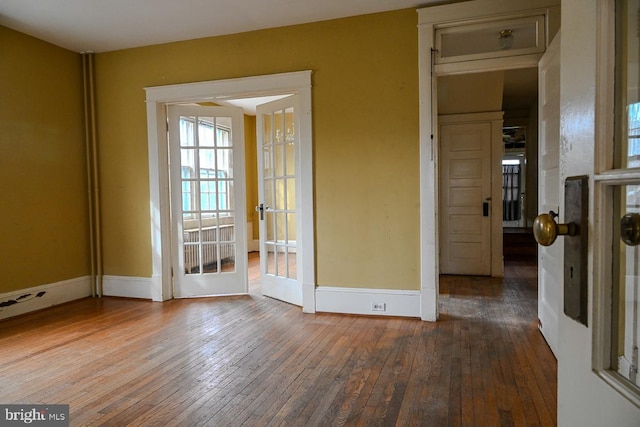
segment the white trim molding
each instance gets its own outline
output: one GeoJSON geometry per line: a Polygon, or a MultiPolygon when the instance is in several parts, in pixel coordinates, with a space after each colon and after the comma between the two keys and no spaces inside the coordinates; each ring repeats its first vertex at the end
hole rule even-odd
{"type": "Polygon", "coordinates": [[[253,240],[249,240],[247,246],[247,251],[250,252],[259,252],[260,248],[260,241],[257,239],[251,239],[253,240]]]}
{"type": "Polygon", "coordinates": [[[258,252],[259,250],[259,239],[253,239],[253,222],[249,221],[247,223],[247,252],[258,252]]]}
{"type": "Polygon", "coordinates": [[[334,287],[326,286],[318,286],[316,290],[316,312],[323,312],[365,315],[415,317],[420,318],[420,291],[379,289],[334,287]]]}
{"type": "Polygon", "coordinates": [[[105,275],[103,278],[103,296],[108,296],[143,299],[154,299],[153,290],[152,288],[154,283],[152,278],[137,277],[115,276],[105,275]]]}
{"type": "Polygon", "coordinates": [[[76,278],[0,294],[0,305],[0,320],[15,316],[20,315],[91,296],[92,294],[92,289],[90,276],[76,278]]]}

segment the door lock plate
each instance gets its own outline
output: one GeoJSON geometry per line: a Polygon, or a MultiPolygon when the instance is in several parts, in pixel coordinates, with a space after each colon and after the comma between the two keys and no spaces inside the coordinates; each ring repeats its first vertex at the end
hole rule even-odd
{"type": "Polygon", "coordinates": [[[565,181],[565,214],[564,223],[575,223],[576,233],[572,236],[565,236],[564,243],[564,313],[571,318],[586,326],[588,322],[588,265],[587,261],[588,239],[588,209],[589,205],[588,194],[588,176],[568,177],[565,181]]]}

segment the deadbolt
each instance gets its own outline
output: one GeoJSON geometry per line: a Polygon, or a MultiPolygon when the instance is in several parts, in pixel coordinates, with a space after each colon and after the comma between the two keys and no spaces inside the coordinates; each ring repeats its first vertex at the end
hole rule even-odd
{"type": "Polygon", "coordinates": [[[636,246],[640,244],[640,214],[636,213],[628,213],[621,218],[620,223],[620,233],[621,239],[626,245],[631,246],[636,246]]]}
{"type": "Polygon", "coordinates": [[[554,218],[558,216],[555,212],[551,211],[547,214],[541,214],[536,217],[533,224],[533,233],[536,240],[540,245],[549,246],[554,243],[558,235],[566,235],[573,236],[577,234],[577,227],[575,223],[571,222],[567,224],[558,224],[554,218]]]}

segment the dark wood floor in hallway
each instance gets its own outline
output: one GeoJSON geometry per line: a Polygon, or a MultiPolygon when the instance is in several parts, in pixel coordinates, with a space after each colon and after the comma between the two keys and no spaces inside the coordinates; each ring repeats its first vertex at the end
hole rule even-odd
{"type": "Polygon", "coordinates": [[[442,278],[440,307],[443,318],[437,324],[402,318],[382,318],[329,314],[303,314],[299,308],[258,295],[174,300],[162,304],[117,298],[87,299],[0,322],[0,403],[69,403],[72,425],[111,425],[314,426],[337,425],[460,426],[556,425],[556,362],[536,326],[536,267],[527,263],[510,263],[503,279],[446,276],[442,278]]]}

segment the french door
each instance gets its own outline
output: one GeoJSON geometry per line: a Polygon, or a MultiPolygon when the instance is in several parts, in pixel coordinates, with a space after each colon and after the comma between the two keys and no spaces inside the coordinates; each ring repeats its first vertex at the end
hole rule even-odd
{"type": "Polygon", "coordinates": [[[187,297],[243,293],[247,292],[246,208],[245,195],[244,144],[244,116],[241,108],[224,107],[170,105],[168,109],[169,125],[169,150],[172,226],[172,256],[174,297],[187,297]]]}
{"type": "Polygon", "coordinates": [[[299,216],[300,189],[296,178],[300,168],[299,143],[299,95],[292,96],[257,106],[258,181],[259,205],[255,208],[259,211],[261,288],[264,295],[298,305],[302,305],[302,286],[298,276],[298,258],[297,236],[301,235],[299,216]]]}

